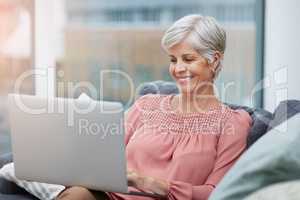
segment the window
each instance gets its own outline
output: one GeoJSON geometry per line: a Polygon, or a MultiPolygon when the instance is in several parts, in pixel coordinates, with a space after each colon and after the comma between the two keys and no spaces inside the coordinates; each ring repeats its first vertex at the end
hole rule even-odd
{"type": "Polygon", "coordinates": [[[161,39],[165,30],[176,20],[184,15],[198,13],[198,14],[214,16],[225,28],[227,32],[227,45],[223,69],[217,81],[218,95],[222,101],[232,103],[252,106],[259,105],[263,95],[259,92],[253,104],[252,89],[262,77],[262,67],[263,39],[262,34],[263,18],[263,1],[255,0],[230,0],[226,1],[218,0],[211,1],[193,0],[186,1],[176,0],[129,1],[115,0],[106,1],[92,0],[56,0],[46,1],[22,0],[15,1],[3,0],[0,3],[0,145],[0,153],[8,150],[9,142],[5,98],[6,94],[13,91],[16,81],[23,73],[36,67],[46,69],[50,67],[55,67],[56,71],[48,73],[48,78],[44,79],[29,77],[22,82],[21,88],[17,92],[29,94],[56,95],[62,97],[78,97],[81,92],[85,92],[98,99],[121,101],[128,107],[132,102],[128,102],[135,93],[138,86],[146,81],[164,80],[172,81],[168,71],[169,59],[160,46],[161,39]],[[49,79],[51,84],[45,84],[49,79]],[[92,91],[97,91],[94,96],[92,91]]]}
{"type": "Polygon", "coordinates": [[[0,73],[0,154],[9,151],[9,131],[7,111],[7,93],[15,93],[34,94],[34,83],[33,76],[25,77],[25,72],[29,72],[32,70],[33,62],[33,41],[32,37],[33,23],[33,1],[27,0],[18,1],[2,0],[0,3],[0,73]],[[18,88],[18,80],[20,84],[18,88]]]}
{"type": "MultiPolygon", "coordinates": [[[[157,0],[151,1],[126,1],[114,0],[108,1],[88,0],[79,0],[75,1],[67,0],[58,2],[65,6],[64,14],[66,19],[62,33],[64,37],[63,44],[64,52],[57,61],[58,65],[57,71],[63,71],[65,76],[59,77],[58,81],[89,81],[98,91],[101,87],[100,73],[104,70],[111,69],[117,69],[127,74],[133,81],[135,89],[144,81],[165,80],[171,80],[168,74],[169,59],[160,47],[160,40],[166,28],[179,18],[185,15],[196,13],[213,16],[222,23],[227,32],[227,46],[224,63],[224,67],[217,81],[218,94],[222,101],[251,106],[251,90],[255,85],[258,78],[261,74],[256,73],[257,49],[256,43],[258,35],[257,24],[255,20],[257,0],[207,1],[193,0],[184,2],[180,0],[172,1],[157,0]],[[93,10],[93,14],[86,14],[93,10]],[[83,20],[72,20],[74,19],[85,19],[83,20]]],[[[105,83],[105,90],[102,99],[116,100],[126,103],[130,95],[128,77],[119,74],[112,80],[105,83]]],[[[68,96],[57,88],[57,95],[68,96]]]]}

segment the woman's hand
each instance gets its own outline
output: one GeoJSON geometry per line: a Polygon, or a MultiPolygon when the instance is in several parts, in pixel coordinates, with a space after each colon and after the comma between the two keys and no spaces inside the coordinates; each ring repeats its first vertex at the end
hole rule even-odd
{"type": "Polygon", "coordinates": [[[139,189],[146,192],[150,192],[164,196],[166,196],[168,192],[169,186],[169,185],[166,181],[157,179],[152,177],[144,176],[141,175],[134,171],[130,170],[129,169],[127,173],[128,185],[139,189]]]}

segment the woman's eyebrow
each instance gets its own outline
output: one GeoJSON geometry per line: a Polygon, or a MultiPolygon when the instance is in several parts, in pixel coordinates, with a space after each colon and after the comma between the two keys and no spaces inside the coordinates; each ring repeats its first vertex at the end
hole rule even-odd
{"type": "Polygon", "coordinates": [[[186,53],[188,54],[184,54],[181,56],[195,56],[197,55],[190,53],[186,53]]]}
{"type": "MultiPolygon", "coordinates": [[[[180,55],[183,57],[190,56],[196,57],[198,56],[192,53],[187,53],[185,54],[180,55]]],[[[177,57],[173,55],[168,55],[169,57],[173,58],[177,57]]]]}

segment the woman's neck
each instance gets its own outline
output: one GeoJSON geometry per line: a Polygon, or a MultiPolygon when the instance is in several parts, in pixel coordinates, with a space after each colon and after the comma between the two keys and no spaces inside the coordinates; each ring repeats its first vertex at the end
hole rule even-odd
{"type": "Polygon", "coordinates": [[[178,95],[176,97],[173,104],[175,109],[179,112],[186,113],[199,112],[203,112],[208,111],[220,105],[220,101],[216,98],[213,87],[207,87],[203,89],[193,93],[181,93],[178,95]]]}

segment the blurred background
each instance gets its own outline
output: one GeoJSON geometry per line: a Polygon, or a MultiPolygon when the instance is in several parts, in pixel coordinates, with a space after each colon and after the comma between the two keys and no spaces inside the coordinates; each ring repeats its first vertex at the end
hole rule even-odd
{"type": "Polygon", "coordinates": [[[18,92],[26,94],[54,95],[64,97],[78,97],[80,93],[85,92],[98,99],[121,101],[128,106],[133,102],[128,102],[131,94],[129,81],[124,75],[115,73],[107,75],[100,81],[100,71],[105,70],[118,70],[129,75],[133,82],[135,90],[141,84],[147,81],[161,80],[172,81],[168,71],[169,59],[160,46],[160,41],[164,32],[174,21],[187,14],[197,14],[213,16],[223,25],[227,32],[227,45],[223,69],[217,81],[219,96],[223,101],[238,104],[252,106],[262,106],[262,96],[261,91],[257,92],[253,102],[251,94],[253,88],[262,77],[262,26],[264,19],[262,14],[263,6],[262,0],[212,0],[208,1],[200,0],[153,0],[149,1],[135,0],[53,0],[49,1],[19,0],[0,0],[0,153],[9,151],[9,127],[7,122],[6,95],[11,92],[18,92]],[[14,90],[15,82],[24,73],[36,69],[53,69],[47,71],[47,80],[42,77],[26,76],[19,91],[14,90]],[[96,96],[86,87],[87,84],[92,85],[97,91],[96,96]],[[71,92],[69,90],[70,82],[76,89],[71,92]],[[103,88],[102,96],[100,96],[99,88],[103,88]]]}
{"type": "MultiPolygon", "coordinates": [[[[33,68],[33,35],[32,29],[33,5],[31,1],[0,0],[0,153],[6,152],[10,149],[9,136],[9,126],[7,116],[6,95],[14,90],[14,84],[18,77],[24,72],[33,68]]],[[[19,92],[27,94],[34,94],[34,82],[33,77],[29,77],[25,79],[19,92]]]]}
{"type": "MultiPolygon", "coordinates": [[[[255,0],[229,0],[225,1],[219,0],[206,1],[202,0],[190,0],[186,1],[176,0],[156,0],[148,1],[136,0],[132,1],[116,0],[79,0],[75,1],[67,0],[64,3],[60,1],[63,12],[59,21],[65,21],[61,29],[60,46],[61,50],[56,59],[57,71],[64,71],[63,77],[57,76],[57,81],[62,83],[66,81],[84,81],[91,82],[99,91],[99,78],[100,70],[107,69],[119,70],[128,74],[133,80],[135,87],[146,81],[161,80],[171,80],[168,71],[169,59],[162,49],[160,43],[164,31],[176,20],[183,16],[194,13],[213,16],[223,24],[227,31],[228,39],[224,66],[226,66],[218,81],[219,85],[234,82],[226,94],[226,101],[243,104],[248,102],[247,95],[255,84],[256,44],[255,0]],[[247,79],[247,82],[241,81],[247,79]]],[[[104,99],[127,102],[130,92],[128,80],[122,75],[113,74],[104,77],[104,99]]],[[[58,96],[68,96],[66,87],[59,87],[57,91],[58,96]]],[[[79,88],[75,96],[81,92],[79,88]]]]}

